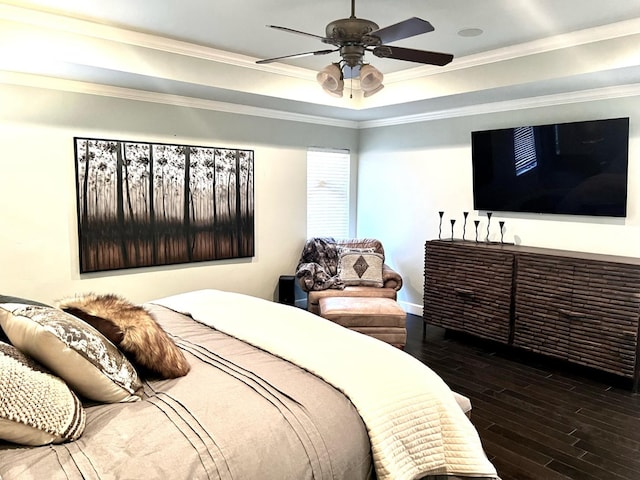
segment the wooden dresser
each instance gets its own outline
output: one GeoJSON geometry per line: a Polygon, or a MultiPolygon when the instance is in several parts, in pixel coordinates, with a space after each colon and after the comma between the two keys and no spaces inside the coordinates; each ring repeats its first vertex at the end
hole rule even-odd
{"type": "Polygon", "coordinates": [[[521,246],[480,243],[458,240],[435,240],[426,242],[425,252],[424,320],[429,324],[460,331],[622,376],[633,380],[634,391],[638,387],[640,359],[638,338],[640,321],[640,259],[521,246]]]}

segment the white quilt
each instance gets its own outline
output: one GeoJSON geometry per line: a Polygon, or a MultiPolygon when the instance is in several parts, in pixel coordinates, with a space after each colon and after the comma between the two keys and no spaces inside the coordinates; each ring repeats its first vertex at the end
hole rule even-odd
{"type": "Polygon", "coordinates": [[[439,376],[415,358],[388,344],[344,328],[303,310],[240,294],[213,290],[201,290],[168,297],[151,302],[191,316],[196,320],[292,362],[322,378],[345,394],[355,406],[366,425],[370,438],[375,469],[379,480],[417,479],[427,475],[453,475],[497,478],[496,470],[486,457],[476,430],[457,404],[451,391],[439,376]]]}

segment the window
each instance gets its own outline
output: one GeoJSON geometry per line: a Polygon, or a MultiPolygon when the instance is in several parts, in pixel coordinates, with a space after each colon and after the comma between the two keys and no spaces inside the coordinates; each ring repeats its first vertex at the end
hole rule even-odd
{"type": "Polygon", "coordinates": [[[348,150],[308,149],[307,155],[307,238],[320,237],[349,238],[349,198],[350,176],[350,154],[348,150]]]}
{"type": "Polygon", "coordinates": [[[519,176],[537,167],[537,157],[534,132],[533,127],[519,127],[514,129],[514,142],[515,162],[516,176],[519,176]]]}

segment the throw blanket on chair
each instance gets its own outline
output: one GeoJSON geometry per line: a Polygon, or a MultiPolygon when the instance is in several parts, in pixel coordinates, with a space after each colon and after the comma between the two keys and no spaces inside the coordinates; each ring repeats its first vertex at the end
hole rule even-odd
{"type": "Polygon", "coordinates": [[[338,247],[334,239],[330,238],[312,238],[306,243],[301,255],[296,271],[296,277],[301,280],[301,285],[304,291],[326,290],[330,288],[337,289],[344,289],[345,285],[337,274],[339,259],[339,254],[338,247]]]}

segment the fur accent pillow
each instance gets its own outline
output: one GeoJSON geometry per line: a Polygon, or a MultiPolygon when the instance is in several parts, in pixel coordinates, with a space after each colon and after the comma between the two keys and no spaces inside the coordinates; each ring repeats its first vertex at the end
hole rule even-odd
{"type": "Polygon", "coordinates": [[[0,439],[24,445],[36,446],[75,440],[84,432],[86,415],[78,398],[61,379],[51,374],[33,360],[22,353],[13,346],[0,342],[0,416],[0,439]]]}
{"type": "Polygon", "coordinates": [[[186,375],[190,371],[190,366],[184,355],[164,330],[158,324],[151,314],[141,306],[133,304],[124,298],[111,294],[98,295],[90,293],[60,300],[57,303],[59,308],[87,322],[103,334],[129,356],[136,365],[164,378],[174,378],[186,375]]]}

